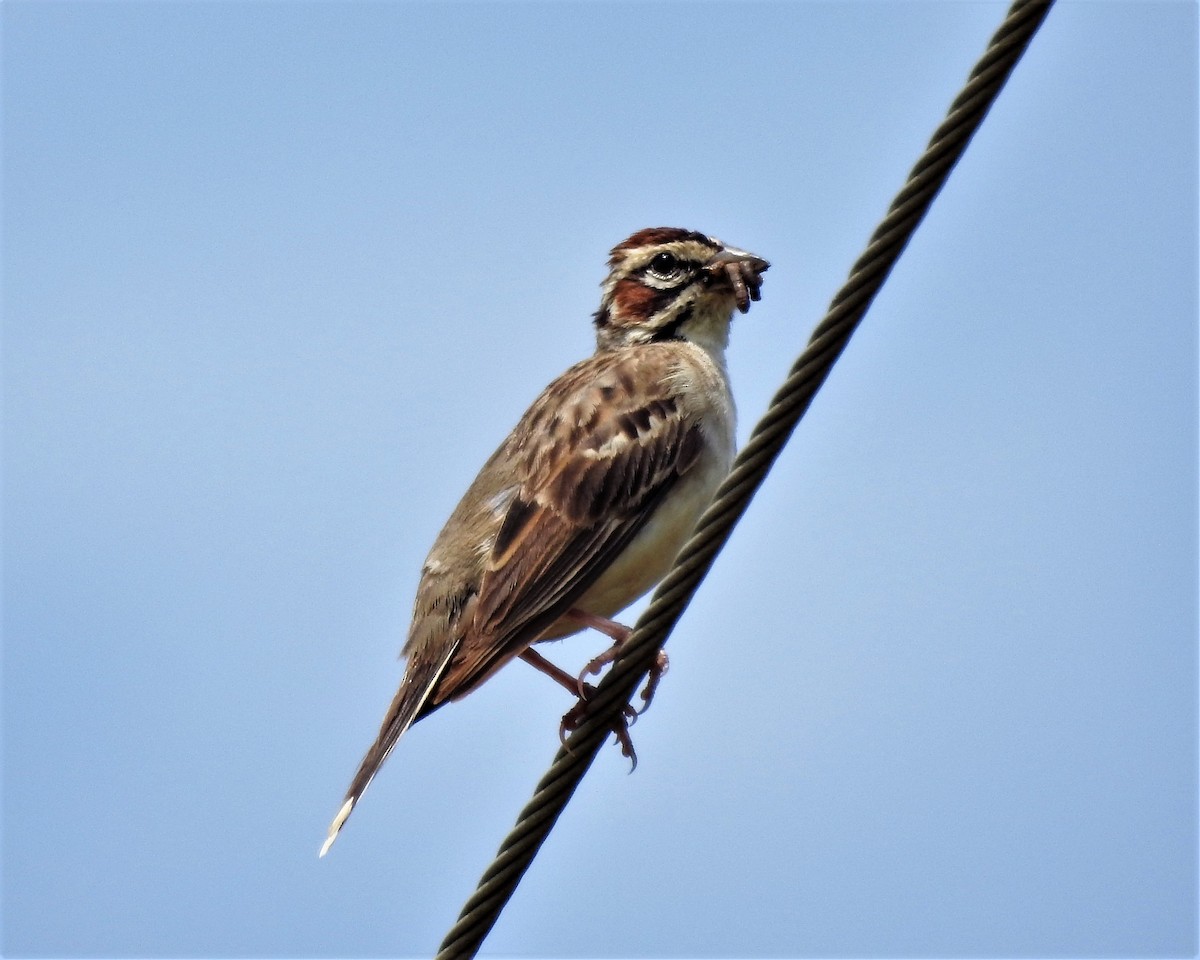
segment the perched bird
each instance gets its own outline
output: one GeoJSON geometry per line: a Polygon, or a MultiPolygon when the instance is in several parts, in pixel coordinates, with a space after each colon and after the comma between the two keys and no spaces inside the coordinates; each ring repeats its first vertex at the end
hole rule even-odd
{"type": "MultiPolygon", "coordinates": [[[[324,856],[357,802],[405,730],[448,701],[463,697],[515,657],[527,660],[581,697],[562,722],[569,728],[582,717],[588,687],[532,650],[532,643],[560,638],[591,625],[607,634],[615,643],[585,667],[584,675],[611,660],[630,630],[609,619],[661,580],[733,461],[735,414],[723,357],[734,307],[744,313],[758,296],[767,261],[700,233],[676,228],[649,228],[635,233],[612,250],[595,317],[597,351],[556,378],[540,395],[480,471],[439,534],[423,566],[404,654],[407,668],[377,738],[364,757],[320,852],[324,856]]],[[[622,720],[615,729],[628,756],[634,756],[622,720]]],[[[648,703],[656,675],[642,696],[648,703]]]]}

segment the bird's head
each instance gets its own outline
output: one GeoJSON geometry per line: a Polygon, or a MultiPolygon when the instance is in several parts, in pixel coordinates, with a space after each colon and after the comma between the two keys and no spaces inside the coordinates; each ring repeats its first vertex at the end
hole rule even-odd
{"type": "Polygon", "coordinates": [[[633,344],[680,339],[693,341],[714,353],[722,352],[728,340],[728,328],[735,307],[745,314],[752,300],[759,300],[763,274],[770,266],[766,260],[700,233],[678,228],[659,227],[640,230],[611,250],[608,275],[604,281],[601,304],[595,315],[598,349],[607,350],[633,344]]]}

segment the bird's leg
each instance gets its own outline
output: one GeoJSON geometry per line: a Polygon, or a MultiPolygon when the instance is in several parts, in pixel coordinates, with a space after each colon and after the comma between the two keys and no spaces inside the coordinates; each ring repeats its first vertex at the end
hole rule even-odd
{"type": "MultiPolygon", "coordinates": [[[[565,742],[567,734],[577,728],[586,714],[587,700],[595,688],[590,684],[583,683],[532,649],[528,648],[518,656],[525,661],[554,680],[578,698],[577,702],[561,719],[559,732],[561,741],[565,742]]],[[[632,762],[632,768],[636,767],[637,759],[628,730],[629,724],[635,720],[639,713],[632,707],[626,704],[621,715],[613,724],[613,731],[621,746],[622,754],[632,762]]]]}
{"type": "Polygon", "coordinates": [[[582,696],[578,679],[574,677],[535,651],[531,647],[527,647],[518,657],[523,660],[554,680],[574,695],[578,697],[582,696]]]}
{"type": "MultiPolygon", "coordinates": [[[[632,632],[630,628],[612,620],[572,608],[566,616],[586,626],[591,627],[608,636],[614,642],[611,646],[588,662],[580,673],[578,679],[579,694],[583,699],[584,678],[590,675],[596,675],[608,664],[616,659],[632,632]]],[[[649,707],[662,677],[670,667],[666,652],[660,649],[648,672],[647,683],[640,694],[643,704],[637,715],[644,713],[649,707]]]]}

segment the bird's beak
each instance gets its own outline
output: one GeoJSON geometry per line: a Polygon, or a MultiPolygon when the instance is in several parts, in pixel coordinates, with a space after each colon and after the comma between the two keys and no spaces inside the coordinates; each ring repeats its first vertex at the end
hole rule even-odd
{"type": "Polygon", "coordinates": [[[734,294],[740,312],[747,313],[751,300],[758,301],[761,296],[762,275],[770,266],[769,262],[745,251],[734,248],[726,248],[713,256],[706,264],[704,268],[711,282],[720,282],[726,284],[734,294]]]}

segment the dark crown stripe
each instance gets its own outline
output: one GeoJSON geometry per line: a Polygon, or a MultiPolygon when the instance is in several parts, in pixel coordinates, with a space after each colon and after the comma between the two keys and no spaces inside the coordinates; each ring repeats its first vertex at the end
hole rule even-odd
{"type": "Polygon", "coordinates": [[[701,233],[681,228],[665,227],[654,227],[638,231],[612,249],[610,263],[614,264],[622,259],[625,253],[632,249],[653,245],[684,241],[698,242],[716,251],[720,248],[708,237],[701,233]]]}

